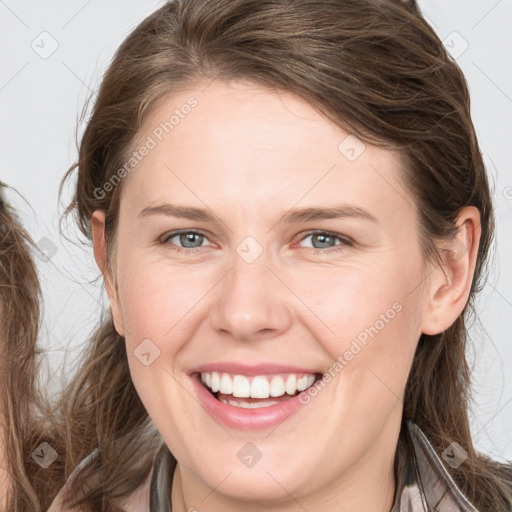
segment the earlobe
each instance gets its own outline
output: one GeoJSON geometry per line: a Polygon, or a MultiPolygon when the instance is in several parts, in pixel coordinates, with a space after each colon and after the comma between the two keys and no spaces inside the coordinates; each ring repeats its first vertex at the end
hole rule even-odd
{"type": "Polygon", "coordinates": [[[471,288],[481,234],[480,214],[477,208],[470,206],[465,208],[460,212],[457,222],[459,230],[455,238],[439,247],[443,263],[442,267],[438,266],[432,271],[428,278],[426,305],[423,315],[422,324],[422,333],[429,335],[438,334],[446,330],[454,323],[465,307],[471,288]]]}
{"type": "Polygon", "coordinates": [[[124,337],[124,327],[118,299],[117,289],[115,285],[115,281],[107,262],[107,244],[105,236],[105,212],[99,210],[95,210],[91,218],[91,228],[93,239],[93,250],[95,260],[103,276],[104,281],[111,309],[114,325],[119,335],[124,337]]]}

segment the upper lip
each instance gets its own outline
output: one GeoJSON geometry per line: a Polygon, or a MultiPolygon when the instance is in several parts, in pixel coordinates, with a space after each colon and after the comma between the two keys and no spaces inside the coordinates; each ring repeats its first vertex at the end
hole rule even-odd
{"type": "Polygon", "coordinates": [[[214,362],[201,365],[193,369],[189,373],[189,374],[207,372],[220,372],[229,373],[235,375],[242,375],[251,376],[284,373],[307,374],[313,374],[322,373],[321,371],[309,368],[284,365],[273,363],[262,363],[255,365],[247,365],[242,363],[225,361],[227,362],[214,362]]]}

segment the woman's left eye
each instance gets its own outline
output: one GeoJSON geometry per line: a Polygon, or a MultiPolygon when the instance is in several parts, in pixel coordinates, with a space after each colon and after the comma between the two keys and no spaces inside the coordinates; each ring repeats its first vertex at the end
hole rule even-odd
{"type": "Polygon", "coordinates": [[[299,241],[301,242],[311,237],[311,245],[309,247],[319,250],[326,253],[338,251],[347,246],[352,246],[353,244],[352,240],[347,237],[324,231],[311,231],[299,241]],[[340,241],[340,243],[335,243],[336,239],[340,241]]]}

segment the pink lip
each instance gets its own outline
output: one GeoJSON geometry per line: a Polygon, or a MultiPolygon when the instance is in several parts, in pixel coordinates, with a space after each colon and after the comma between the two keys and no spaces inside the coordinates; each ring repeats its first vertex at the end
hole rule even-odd
{"type": "Polygon", "coordinates": [[[303,392],[283,402],[278,403],[271,406],[254,409],[247,409],[229,405],[217,400],[209,390],[205,388],[201,382],[199,373],[193,373],[191,377],[200,401],[207,412],[217,421],[225,426],[241,430],[261,430],[277,426],[304,406],[299,399],[303,392]]]}
{"type": "Polygon", "coordinates": [[[233,362],[218,362],[216,363],[210,363],[198,366],[190,371],[189,375],[202,372],[214,372],[212,371],[250,376],[271,374],[284,373],[311,374],[322,373],[320,370],[315,370],[302,367],[297,367],[275,364],[260,364],[251,366],[233,362]]]}

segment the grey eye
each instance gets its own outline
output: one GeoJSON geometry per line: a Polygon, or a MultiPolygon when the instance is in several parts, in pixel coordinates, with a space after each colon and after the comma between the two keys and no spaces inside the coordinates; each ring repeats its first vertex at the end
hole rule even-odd
{"type": "Polygon", "coordinates": [[[163,244],[169,242],[180,247],[185,248],[189,248],[194,249],[202,246],[204,241],[206,237],[200,233],[192,231],[186,231],[188,232],[171,233],[163,240],[163,244]],[[173,242],[173,239],[178,239],[178,243],[173,242]]]}

